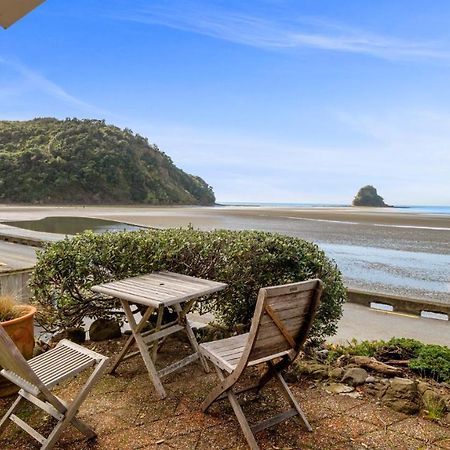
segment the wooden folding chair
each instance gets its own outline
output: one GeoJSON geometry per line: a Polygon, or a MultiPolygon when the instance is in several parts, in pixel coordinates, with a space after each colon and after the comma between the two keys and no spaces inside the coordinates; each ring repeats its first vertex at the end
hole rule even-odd
{"type": "Polygon", "coordinates": [[[26,361],[2,326],[0,326],[0,364],[3,368],[0,374],[20,387],[18,397],[0,421],[0,436],[11,420],[41,444],[41,449],[51,449],[58,439],[65,428],[70,424],[74,426],[89,439],[96,438],[95,432],[75,416],[79,408],[97,381],[105,371],[108,358],[69,341],[65,340],[60,341],[56,347],[38,356],[26,361]],[[46,412],[56,420],[56,425],[46,438],[15,414],[25,400],[46,412]],[[69,404],[52,393],[51,389],[59,383],[74,377],[81,372],[94,366],[92,373],[73,401],[69,404]]]}
{"type": "Polygon", "coordinates": [[[287,368],[297,356],[306,339],[314,318],[319,303],[322,290],[322,282],[317,279],[302,282],[260,289],[254,315],[249,333],[202,344],[199,349],[205,357],[213,363],[221,382],[218,386],[211,391],[202,405],[203,411],[207,410],[213,402],[228,397],[239,423],[251,449],[259,449],[253,434],[289,418],[298,415],[308,431],[312,429],[298,403],[281,375],[281,371],[287,368]],[[260,390],[273,378],[275,379],[292,408],[271,418],[250,426],[235,395],[253,389],[260,390]],[[257,384],[238,390],[232,389],[239,380],[248,366],[254,366],[260,364],[267,364],[267,370],[257,384]],[[223,373],[229,374],[226,378],[223,373]]]}

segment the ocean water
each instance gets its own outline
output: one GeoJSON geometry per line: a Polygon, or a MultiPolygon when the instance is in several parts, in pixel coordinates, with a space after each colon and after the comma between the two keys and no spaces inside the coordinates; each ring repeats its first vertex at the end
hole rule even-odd
{"type": "MultiPolygon", "coordinates": [[[[277,216],[266,214],[263,208],[251,217],[230,216],[226,224],[226,228],[235,229],[251,229],[276,232],[316,242],[338,265],[348,286],[383,293],[431,299],[450,304],[450,206],[406,206],[401,208],[395,208],[396,212],[436,216],[449,215],[448,226],[433,227],[408,225],[362,223],[354,222],[351,218],[347,221],[296,217],[281,210],[277,216]]],[[[338,207],[338,205],[321,205],[285,204],[255,204],[247,206],[302,208],[338,207]]]]}
{"type": "MultiPolygon", "coordinates": [[[[284,208],[333,208],[350,207],[350,204],[334,204],[302,203],[263,203],[241,202],[218,202],[219,204],[224,206],[259,207],[284,208]]],[[[431,214],[450,215],[450,206],[408,205],[400,205],[394,207],[391,211],[421,214],[431,214]]]]}

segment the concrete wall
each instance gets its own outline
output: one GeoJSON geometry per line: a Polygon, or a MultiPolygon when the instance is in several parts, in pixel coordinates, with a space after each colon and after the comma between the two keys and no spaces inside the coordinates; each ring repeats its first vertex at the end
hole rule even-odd
{"type": "Polygon", "coordinates": [[[26,269],[24,270],[14,270],[10,271],[0,272],[0,295],[11,294],[15,296],[21,302],[27,302],[30,298],[30,290],[28,286],[28,282],[32,271],[31,269],[26,269]]]}
{"type": "Polygon", "coordinates": [[[348,289],[348,301],[370,307],[372,303],[378,303],[391,306],[395,312],[401,312],[420,316],[424,312],[428,312],[441,314],[445,314],[450,321],[450,297],[447,304],[427,299],[422,299],[382,294],[354,289],[348,289]]]}

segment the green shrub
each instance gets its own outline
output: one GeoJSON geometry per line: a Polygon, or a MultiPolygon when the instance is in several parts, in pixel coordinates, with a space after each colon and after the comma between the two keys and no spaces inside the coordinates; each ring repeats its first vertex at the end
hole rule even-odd
{"type": "Polygon", "coordinates": [[[342,355],[357,356],[364,356],[373,357],[377,352],[385,343],[384,341],[369,341],[365,340],[360,342],[355,339],[351,339],[353,340],[347,344],[343,345],[337,344],[330,344],[328,347],[329,352],[328,357],[329,362],[332,362],[342,355]]]}
{"type": "Polygon", "coordinates": [[[207,232],[190,229],[167,229],[131,232],[95,234],[91,232],[86,232],[75,237],[47,245],[38,255],[38,259],[30,285],[40,312],[38,320],[45,329],[52,331],[80,325],[85,317],[110,317],[118,315],[117,305],[90,291],[93,285],[159,270],[166,270],[225,282],[229,285],[227,289],[210,297],[201,307],[206,311],[213,312],[218,322],[232,329],[237,323],[248,327],[253,315],[258,290],[262,287],[304,280],[317,277],[325,283],[322,301],[312,333],[316,341],[336,332],[336,324],[342,313],[342,305],[346,298],[346,292],[337,266],[314,244],[295,238],[264,232],[219,230],[207,232]]]}
{"type": "Polygon", "coordinates": [[[410,360],[408,367],[424,376],[429,376],[439,381],[443,381],[450,382],[450,348],[437,345],[423,345],[418,351],[416,358],[410,360]]]}

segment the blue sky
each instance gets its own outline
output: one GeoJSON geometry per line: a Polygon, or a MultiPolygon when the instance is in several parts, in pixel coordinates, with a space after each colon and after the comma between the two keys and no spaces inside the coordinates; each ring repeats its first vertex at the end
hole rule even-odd
{"type": "Polygon", "coordinates": [[[76,2],[49,0],[7,30],[0,30],[0,119],[27,119],[39,116],[98,118],[143,134],[165,151],[184,170],[201,176],[214,188],[218,201],[349,203],[360,186],[373,183],[389,204],[450,204],[450,2],[414,0],[333,0],[185,1],[80,0],[76,2]]]}

